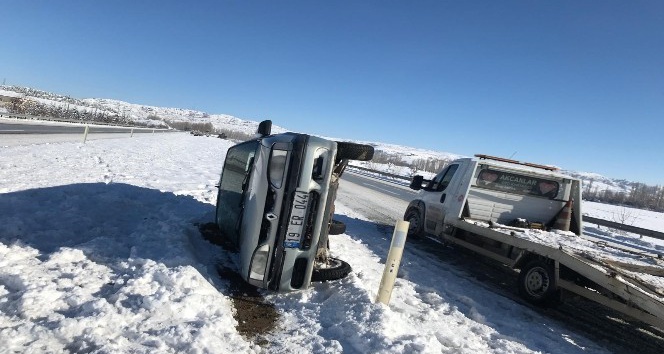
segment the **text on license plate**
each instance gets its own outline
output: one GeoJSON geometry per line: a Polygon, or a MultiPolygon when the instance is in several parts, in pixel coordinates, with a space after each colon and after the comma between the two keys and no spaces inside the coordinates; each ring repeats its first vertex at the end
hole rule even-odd
{"type": "Polygon", "coordinates": [[[296,191],[293,201],[293,206],[291,210],[286,236],[284,243],[284,247],[291,248],[299,248],[300,246],[302,233],[304,229],[306,214],[308,208],[309,198],[309,193],[305,192],[296,191]]]}

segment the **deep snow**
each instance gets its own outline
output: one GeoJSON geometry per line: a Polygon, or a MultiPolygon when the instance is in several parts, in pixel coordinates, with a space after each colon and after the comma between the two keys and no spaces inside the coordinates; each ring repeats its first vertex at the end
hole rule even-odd
{"type": "Polygon", "coordinates": [[[0,271],[0,352],[43,352],[164,353],[187,352],[235,353],[240,352],[393,353],[412,352],[435,353],[608,353],[611,348],[576,334],[552,319],[497,293],[468,277],[463,270],[441,265],[437,258],[417,247],[406,250],[390,306],[374,303],[391,235],[390,222],[403,214],[403,202],[385,195],[371,194],[351,183],[342,183],[336,212],[348,226],[347,233],[331,237],[332,253],[350,262],[355,270],[342,281],[316,284],[306,291],[287,294],[265,293],[266,300],[274,304],[282,316],[276,330],[264,336],[265,344],[242,337],[236,330],[228,282],[215,274],[214,267],[217,262],[233,268],[234,256],[203,240],[194,224],[211,220],[216,196],[216,184],[226,151],[232,142],[177,133],[96,141],[0,147],[0,271]]]}

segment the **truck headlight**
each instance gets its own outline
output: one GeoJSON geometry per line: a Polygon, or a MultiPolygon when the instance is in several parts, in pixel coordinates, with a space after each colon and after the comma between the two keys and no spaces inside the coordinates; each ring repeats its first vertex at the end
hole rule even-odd
{"type": "Polygon", "coordinates": [[[288,151],[282,150],[272,149],[269,165],[269,169],[268,173],[270,182],[273,187],[280,189],[282,185],[285,171],[288,151]]]}
{"type": "Polygon", "coordinates": [[[250,266],[250,272],[249,276],[250,280],[254,280],[262,282],[265,277],[265,272],[269,256],[269,245],[265,244],[257,249],[254,254],[251,261],[250,266]]]}

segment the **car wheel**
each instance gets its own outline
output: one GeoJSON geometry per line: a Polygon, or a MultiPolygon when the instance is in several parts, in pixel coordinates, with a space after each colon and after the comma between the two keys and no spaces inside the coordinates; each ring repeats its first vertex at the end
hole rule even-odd
{"type": "Polygon", "coordinates": [[[336,280],[341,279],[347,276],[352,270],[351,266],[346,262],[342,260],[330,257],[329,256],[327,264],[321,265],[316,264],[314,267],[311,280],[313,282],[320,282],[336,280]]]}
{"type": "Polygon", "coordinates": [[[518,286],[520,295],[527,301],[534,304],[543,306],[554,304],[558,292],[553,265],[542,260],[536,259],[528,263],[521,269],[518,280],[518,286]]]}
{"type": "Polygon", "coordinates": [[[409,222],[408,235],[410,237],[420,237],[424,235],[423,226],[423,221],[422,214],[419,208],[413,208],[409,208],[406,212],[404,216],[404,220],[409,222]]]}
{"type": "Polygon", "coordinates": [[[343,222],[335,220],[330,220],[329,236],[330,235],[336,235],[343,234],[346,230],[346,226],[343,222]]]}
{"type": "Polygon", "coordinates": [[[350,160],[368,161],[372,159],[374,154],[374,150],[373,146],[369,145],[352,143],[348,142],[337,142],[337,160],[349,159],[350,160]]]}

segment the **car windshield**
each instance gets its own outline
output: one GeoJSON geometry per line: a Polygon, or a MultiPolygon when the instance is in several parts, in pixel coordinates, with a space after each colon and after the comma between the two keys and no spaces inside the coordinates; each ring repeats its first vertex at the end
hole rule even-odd
{"type": "Polygon", "coordinates": [[[249,141],[232,147],[228,150],[221,177],[218,199],[217,221],[222,233],[231,239],[234,243],[238,243],[240,224],[242,215],[243,203],[243,197],[247,187],[251,172],[254,158],[259,144],[258,141],[249,141]]]}

